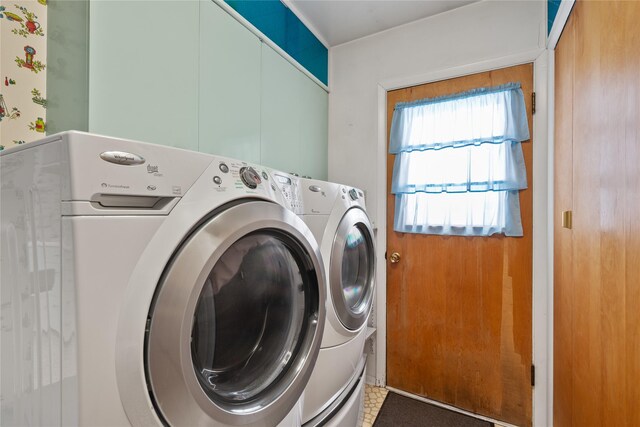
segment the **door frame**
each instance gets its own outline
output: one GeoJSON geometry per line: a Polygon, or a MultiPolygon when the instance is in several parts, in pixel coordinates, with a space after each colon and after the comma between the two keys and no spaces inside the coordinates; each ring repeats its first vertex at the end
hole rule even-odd
{"type": "MultiPolygon", "coordinates": [[[[387,92],[394,90],[533,62],[533,86],[536,93],[536,112],[533,116],[533,133],[535,137],[533,148],[533,222],[532,333],[533,363],[536,369],[532,403],[532,425],[552,425],[553,321],[553,263],[553,157],[553,129],[551,123],[552,94],[549,90],[549,82],[553,82],[553,50],[535,49],[526,52],[461,66],[442,69],[426,74],[378,82],[377,110],[378,116],[377,166],[378,172],[376,185],[378,217],[385,220],[377,222],[376,244],[379,254],[386,250],[387,180],[387,92]]],[[[376,323],[375,360],[375,377],[368,380],[379,386],[386,386],[386,258],[378,255],[376,269],[376,302],[374,307],[376,323]]]]}

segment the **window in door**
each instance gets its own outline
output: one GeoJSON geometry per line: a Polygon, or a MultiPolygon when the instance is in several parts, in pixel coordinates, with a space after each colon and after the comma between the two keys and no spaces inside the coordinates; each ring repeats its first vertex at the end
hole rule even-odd
{"type": "Polygon", "coordinates": [[[459,94],[399,104],[395,106],[390,135],[390,153],[395,155],[391,190],[395,197],[394,230],[400,232],[452,235],[478,235],[485,236],[500,233],[510,236],[523,236],[518,191],[527,188],[526,170],[520,142],[530,139],[523,94],[518,82],[491,88],[482,88],[459,94]]]}

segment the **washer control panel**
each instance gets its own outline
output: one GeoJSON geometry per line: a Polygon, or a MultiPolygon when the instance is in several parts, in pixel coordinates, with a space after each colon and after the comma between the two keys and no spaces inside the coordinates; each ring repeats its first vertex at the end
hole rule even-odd
{"type": "Polygon", "coordinates": [[[260,176],[253,167],[248,166],[242,167],[239,171],[239,173],[241,180],[245,186],[251,189],[256,189],[257,187],[262,181],[260,176]]]}
{"type": "Polygon", "coordinates": [[[291,207],[292,211],[297,214],[301,214],[303,209],[300,187],[300,181],[297,177],[274,172],[273,175],[274,179],[281,190],[283,196],[286,201],[291,207]]]}
{"type": "Polygon", "coordinates": [[[231,191],[246,194],[261,194],[266,192],[270,196],[276,194],[277,190],[273,182],[271,182],[267,170],[258,165],[253,165],[246,162],[229,158],[217,158],[212,166],[212,173],[210,180],[216,192],[226,192],[231,191]]]}

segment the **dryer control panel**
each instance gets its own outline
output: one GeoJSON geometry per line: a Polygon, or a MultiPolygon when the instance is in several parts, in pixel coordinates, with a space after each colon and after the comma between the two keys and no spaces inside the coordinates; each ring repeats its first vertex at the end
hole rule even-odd
{"type": "Polygon", "coordinates": [[[341,198],[345,204],[349,206],[353,206],[357,205],[365,208],[365,195],[363,191],[359,189],[350,187],[343,186],[341,185],[340,192],[341,194],[341,198]]]}

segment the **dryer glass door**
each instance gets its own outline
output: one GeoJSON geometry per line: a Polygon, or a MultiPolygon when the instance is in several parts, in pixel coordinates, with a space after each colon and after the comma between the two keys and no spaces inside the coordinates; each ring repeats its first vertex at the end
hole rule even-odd
{"type": "Polygon", "coordinates": [[[303,256],[289,237],[273,232],[255,232],[240,239],[231,245],[214,266],[206,280],[198,301],[194,319],[191,341],[192,360],[200,383],[209,397],[223,407],[249,402],[271,387],[286,373],[300,348],[306,321],[310,318],[310,305],[308,301],[309,278],[304,265],[303,256]]]}
{"type": "Polygon", "coordinates": [[[371,270],[369,263],[373,263],[371,249],[365,236],[367,232],[361,224],[354,224],[347,234],[342,261],[341,285],[344,298],[348,309],[352,311],[358,311],[362,304],[366,296],[367,290],[371,277],[369,277],[371,270]]]}
{"type": "Polygon", "coordinates": [[[338,317],[345,327],[352,330],[358,329],[363,325],[370,310],[374,287],[375,265],[375,255],[373,241],[373,233],[367,216],[360,208],[352,208],[346,212],[339,225],[335,236],[333,249],[331,257],[331,271],[330,275],[332,299],[338,317]]]}

